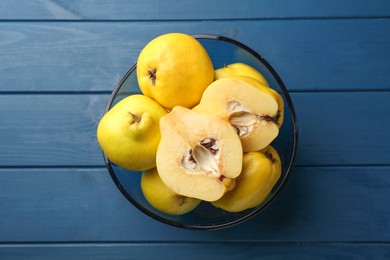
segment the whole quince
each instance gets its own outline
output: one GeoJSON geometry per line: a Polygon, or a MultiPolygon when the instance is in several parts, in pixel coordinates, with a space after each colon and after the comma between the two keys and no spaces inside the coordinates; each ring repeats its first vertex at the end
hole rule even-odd
{"type": "Polygon", "coordinates": [[[138,58],[136,71],[139,85],[143,94],[152,98],[166,108],[171,109],[175,106],[181,106],[190,108],[198,103],[204,90],[214,79],[214,69],[210,57],[204,48],[196,39],[189,35],[181,33],[170,33],[159,36],[148,43],[142,50],[138,58]]]}
{"type": "Polygon", "coordinates": [[[234,189],[228,192],[219,200],[212,202],[214,206],[218,207],[230,212],[239,212],[260,205],[267,197],[281,176],[281,161],[278,153],[271,145],[259,151],[246,153],[245,152],[243,159],[243,168],[241,174],[236,179],[236,184],[234,189]]]}
{"type": "Polygon", "coordinates": [[[173,215],[181,215],[189,212],[196,208],[200,204],[201,200],[180,195],[174,192],[163,183],[156,168],[155,168],[142,172],[141,183],[141,188],[145,198],[154,208],[162,212],[173,215]]]}
{"type": "Polygon", "coordinates": [[[215,80],[223,78],[238,76],[245,76],[253,78],[257,80],[262,84],[268,86],[269,86],[268,82],[267,81],[263,75],[257,70],[253,67],[245,63],[239,62],[235,63],[229,64],[215,70],[215,80]]]}
{"type": "Polygon", "coordinates": [[[97,130],[97,139],[104,153],[110,161],[125,169],[137,171],[150,169],[156,166],[156,154],[158,145],[161,138],[159,124],[160,118],[168,112],[155,101],[150,98],[140,94],[136,94],[125,98],[119,102],[106,113],[100,121],[97,130]]]}

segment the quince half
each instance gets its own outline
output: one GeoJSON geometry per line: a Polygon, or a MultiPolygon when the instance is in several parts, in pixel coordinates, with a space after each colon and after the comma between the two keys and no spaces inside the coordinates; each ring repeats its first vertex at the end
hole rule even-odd
{"type": "Polygon", "coordinates": [[[269,145],[279,134],[281,111],[278,100],[275,96],[274,92],[271,88],[261,85],[255,87],[243,80],[238,78],[223,78],[213,82],[204,92],[200,103],[192,110],[200,112],[213,114],[230,123],[241,140],[244,152],[255,151],[262,149],[269,145]]]}
{"type": "Polygon", "coordinates": [[[284,119],[284,102],[282,96],[275,90],[263,84],[262,82],[255,78],[247,76],[235,76],[231,77],[234,78],[242,80],[257,88],[262,91],[269,92],[276,100],[278,104],[278,113],[277,124],[280,128],[283,123],[284,119]]]}
{"type": "Polygon", "coordinates": [[[160,177],[167,186],[176,193],[187,197],[191,197],[206,201],[215,201],[222,197],[223,194],[234,187],[234,179],[241,173],[243,152],[240,141],[234,130],[228,123],[217,116],[203,113],[199,113],[183,107],[178,106],[173,108],[171,112],[162,118],[160,122],[161,136],[161,140],[157,152],[157,167],[160,177]]]}

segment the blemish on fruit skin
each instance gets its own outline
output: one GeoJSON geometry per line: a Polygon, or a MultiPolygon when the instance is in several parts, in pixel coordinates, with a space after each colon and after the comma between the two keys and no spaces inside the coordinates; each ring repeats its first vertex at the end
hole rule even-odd
{"type": "Polygon", "coordinates": [[[186,197],[181,195],[177,195],[179,200],[180,200],[179,205],[179,206],[183,206],[184,205],[186,201],[186,197]]]}
{"type": "Polygon", "coordinates": [[[275,163],[276,161],[276,159],[274,158],[272,153],[270,152],[265,152],[266,157],[271,160],[272,163],[275,163]]]}

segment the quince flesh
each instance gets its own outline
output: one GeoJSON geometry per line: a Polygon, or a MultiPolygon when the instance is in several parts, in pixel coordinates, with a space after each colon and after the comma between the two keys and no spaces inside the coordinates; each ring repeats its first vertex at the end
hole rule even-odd
{"type": "Polygon", "coordinates": [[[243,152],[239,138],[232,127],[225,121],[213,115],[196,112],[186,108],[177,106],[168,114],[160,120],[161,140],[157,152],[157,168],[161,178],[166,185],[176,193],[187,197],[191,197],[207,201],[215,201],[222,197],[223,194],[234,187],[234,179],[241,173],[243,152]]]}

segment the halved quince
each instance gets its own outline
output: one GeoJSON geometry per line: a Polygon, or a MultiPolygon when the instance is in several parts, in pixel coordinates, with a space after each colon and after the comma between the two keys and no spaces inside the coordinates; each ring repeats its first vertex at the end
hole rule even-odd
{"type": "Polygon", "coordinates": [[[223,194],[234,187],[234,179],[240,174],[242,167],[242,159],[243,153],[241,144],[239,139],[233,128],[225,121],[214,115],[196,112],[183,107],[178,106],[173,108],[171,112],[163,117],[160,122],[161,139],[157,152],[156,161],[159,174],[164,183],[172,190],[176,193],[184,196],[191,197],[207,201],[215,201],[222,197],[223,194]]]}
{"type": "Polygon", "coordinates": [[[246,76],[234,76],[233,78],[241,79],[242,80],[257,88],[262,91],[270,92],[270,93],[276,100],[278,104],[278,110],[279,108],[278,115],[277,124],[280,128],[283,123],[284,119],[284,102],[282,96],[275,90],[267,86],[257,79],[252,77],[246,76]]]}
{"type": "Polygon", "coordinates": [[[215,206],[230,212],[237,212],[258,206],[265,200],[280,177],[281,175],[281,163],[280,158],[276,150],[273,147],[269,146],[260,151],[245,153],[243,159],[243,168],[241,174],[236,179],[236,184],[234,189],[228,192],[219,200],[211,203],[215,206]]]}
{"type": "Polygon", "coordinates": [[[224,78],[215,81],[207,87],[199,104],[192,109],[195,111],[213,114],[230,123],[235,130],[241,140],[244,152],[255,151],[265,148],[268,145],[279,135],[280,119],[282,111],[278,101],[275,95],[275,91],[270,88],[260,84],[256,87],[241,79],[237,78],[224,78]]]}

